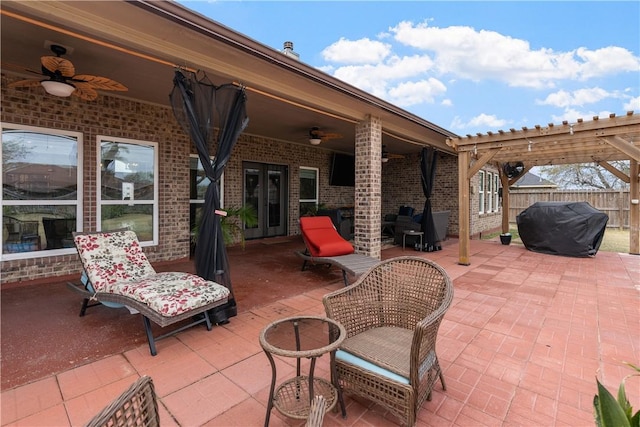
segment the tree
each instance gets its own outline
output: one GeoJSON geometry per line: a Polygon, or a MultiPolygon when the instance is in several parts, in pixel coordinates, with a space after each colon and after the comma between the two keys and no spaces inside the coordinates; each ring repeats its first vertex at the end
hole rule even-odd
{"type": "MultiPolygon", "coordinates": [[[[543,177],[557,184],[560,189],[596,189],[617,190],[627,188],[627,184],[596,163],[586,163],[584,164],[575,164],[544,166],[540,167],[540,172],[543,177]]],[[[612,161],[611,164],[624,173],[629,174],[630,168],[629,161],[612,161]]]]}

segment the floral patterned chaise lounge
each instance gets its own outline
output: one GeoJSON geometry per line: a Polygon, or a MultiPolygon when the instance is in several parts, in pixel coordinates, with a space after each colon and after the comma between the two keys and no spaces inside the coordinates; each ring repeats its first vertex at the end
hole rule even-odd
{"type": "Polygon", "coordinates": [[[74,233],[74,241],[84,268],[88,281],[85,286],[69,283],[72,289],[81,293],[85,297],[79,316],[83,316],[90,300],[96,300],[100,302],[121,304],[142,314],[151,354],[157,355],[155,341],[174,334],[196,324],[205,323],[209,331],[213,328],[207,311],[228,301],[229,291],[226,287],[193,274],[182,272],[169,272],[157,273],[150,264],[141,247],[135,232],[128,230],[120,230],[109,232],[74,233]],[[167,334],[153,337],[150,321],[164,327],[186,319],[195,319],[193,322],[167,334]]]}

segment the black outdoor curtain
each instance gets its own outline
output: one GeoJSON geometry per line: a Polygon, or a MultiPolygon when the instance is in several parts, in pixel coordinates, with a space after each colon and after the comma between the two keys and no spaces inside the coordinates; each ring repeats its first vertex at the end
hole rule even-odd
{"type": "Polygon", "coordinates": [[[436,232],[434,220],[432,212],[431,199],[435,178],[437,158],[437,151],[431,147],[423,147],[421,154],[421,175],[423,192],[426,198],[423,211],[422,222],[422,230],[424,233],[424,247],[419,249],[429,252],[441,250],[441,246],[439,243],[439,237],[436,232]]]}
{"type": "Polygon", "coordinates": [[[237,314],[237,309],[232,287],[227,253],[219,217],[215,212],[220,209],[220,179],[239,136],[249,123],[246,111],[246,96],[244,88],[231,84],[215,86],[203,72],[195,73],[176,69],[174,77],[174,87],[170,95],[170,99],[175,117],[185,131],[191,138],[197,150],[199,158],[210,184],[206,190],[203,210],[195,254],[196,273],[205,279],[214,281],[228,288],[232,292],[228,303],[209,312],[213,323],[224,323],[237,314]],[[217,142],[217,149],[214,162],[210,160],[209,148],[217,142]],[[220,130],[215,141],[214,126],[220,130]]]}

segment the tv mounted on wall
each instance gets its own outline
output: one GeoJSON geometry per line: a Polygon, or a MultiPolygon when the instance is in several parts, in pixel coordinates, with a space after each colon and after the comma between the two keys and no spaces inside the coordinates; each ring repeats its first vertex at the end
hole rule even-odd
{"type": "Polygon", "coordinates": [[[332,159],[330,174],[330,185],[335,186],[355,186],[355,160],[354,156],[338,153],[334,153],[332,159]]]}

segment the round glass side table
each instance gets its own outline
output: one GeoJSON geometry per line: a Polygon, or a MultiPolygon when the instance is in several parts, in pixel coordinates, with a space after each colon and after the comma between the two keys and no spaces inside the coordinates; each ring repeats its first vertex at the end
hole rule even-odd
{"type": "Polygon", "coordinates": [[[346,415],[341,391],[336,382],[334,358],[335,352],[346,336],[346,331],[341,324],[329,318],[317,316],[296,316],[278,320],[267,325],[260,334],[260,343],[271,364],[272,370],[272,378],[265,422],[265,427],[269,424],[271,411],[274,406],[284,415],[296,419],[307,419],[314,395],[322,394],[327,402],[325,411],[332,410],[339,401],[343,416],[346,415]],[[274,355],[286,357],[296,358],[296,376],[285,381],[276,388],[276,380],[277,376],[274,355]],[[321,378],[314,377],[316,359],[328,352],[331,356],[331,381],[321,378]],[[302,375],[300,362],[302,358],[310,359],[309,375],[302,375]]]}

